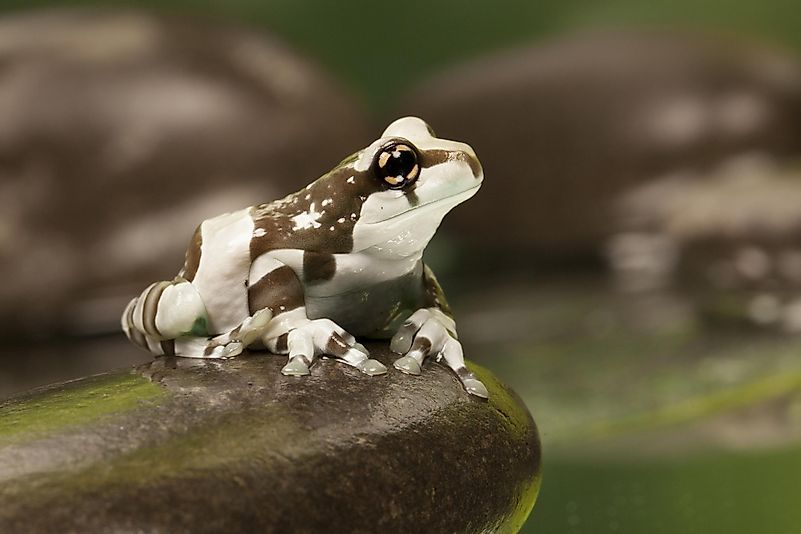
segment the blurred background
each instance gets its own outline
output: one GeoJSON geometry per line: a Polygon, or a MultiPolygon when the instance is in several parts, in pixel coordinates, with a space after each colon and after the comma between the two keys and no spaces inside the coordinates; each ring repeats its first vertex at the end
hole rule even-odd
{"type": "Polygon", "coordinates": [[[427,254],[456,311],[468,357],[494,371],[519,392],[540,426],[546,466],[539,500],[524,533],[797,533],[801,527],[801,224],[801,21],[797,2],[778,0],[756,2],[668,0],[437,2],[187,0],[87,3],[5,0],[0,6],[0,345],[0,399],[39,385],[148,361],[118,333],[119,311],[149,282],[174,276],[194,226],[206,217],[294,192],[370,141],[394,118],[411,113],[425,118],[441,136],[467,141],[476,149],[487,173],[483,191],[448,217],[427,254]]]}

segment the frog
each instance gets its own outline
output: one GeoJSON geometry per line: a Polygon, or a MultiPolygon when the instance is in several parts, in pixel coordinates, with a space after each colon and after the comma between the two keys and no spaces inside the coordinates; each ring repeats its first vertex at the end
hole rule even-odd
{"type": "Polygon", "coordinates": [[[389,340],[390,349],[398,355],[392,367],[409,375],[420,375],[427,359],[444,362],[471,396],[488,399],[488,389],[466,366],[453,312],[432,269],[423,260],[423,253],[449,211],[475,195],[484,180],[483,169],[473,149],[467,143],[439,138],[423,119],[405,116],[392,122],[374,142],[341,161],[330,171],[298,191],[276,201],[256,205],[205,220],[196,229],[186,250],[184,265],[173,280],[152,283],[127,304],[121,318],[122,329],[130,341],[156,355],[224,359],[236,357],[246,349],[263,349],[288,358],[280,373],[296,377],[308,376],[318,358],[333,358],[371,377],[388,373],[386,366],[372,357],[359,339],[389,340]]]}

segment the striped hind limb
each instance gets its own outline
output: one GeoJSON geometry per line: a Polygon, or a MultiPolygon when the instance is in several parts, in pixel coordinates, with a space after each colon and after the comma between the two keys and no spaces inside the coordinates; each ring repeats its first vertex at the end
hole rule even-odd
{"type": "Polygon", "coordinates": [[[140,295],[129,302],[121,316],[121,326],[127,337],[135,344],[155,354],[172,353],[172,341],[183,336],[199,337],[208,336],[208,316],[202,299],[192,284],[181,278],[170,281],[163,281],[154,283],[147,287],[140,295]]]}
{"type": "MultiPolygon", "coordinates": [[[[163,354],[195,358],[223,359],[237,356],[247,347],[261,341],[263,333],[272,317],[272,312],[266,308],[247,318],[235,328],[225,333],[214,336],[206,336],[184,335],[174,338],[159,339],[148,333],[144,333],[134,326],[129,326],[130,322],[123,321],[123,328],[131,341],[157,355],[163,354]]],[[[124,317],[131,315],[135,309],[136,299],[134,299],[126,310],[124,317]]]]}

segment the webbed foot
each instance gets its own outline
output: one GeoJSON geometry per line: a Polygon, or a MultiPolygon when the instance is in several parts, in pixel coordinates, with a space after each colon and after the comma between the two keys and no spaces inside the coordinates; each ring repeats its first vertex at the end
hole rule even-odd
{"type": "Polygon", "coordinates": [[[329,319],[316,319],[303,323],[288,332],[286,349],[289,356],[289,360],[282,373],[298,376],[309,374],[307,362],[313,362],[315,357],[323,355],[331,356],[357,369],[368,376],[383,375],[388,371],[383,364],[376,360],[369,358],[367,349],[342,328],[329,319]],[[292,362],[299,361],[305,364],[306,368],[304,373],[301,366],[292,362]]]}
{"type": "Polygon", "coordinates": [[[456,336],[454,320],[437,308],[425,308],[417,311],[406,321],[392,339],[390,345],[391,350],[405,355],[394,362],[394,368],[408,374],[419,375],[425,359],[431,357],[442,358],[448,367],[454,371],[465,389],[471,395],[485,399],[490,396],[484,384],[472,373],[465,366],[462,347],[456,336]]]}

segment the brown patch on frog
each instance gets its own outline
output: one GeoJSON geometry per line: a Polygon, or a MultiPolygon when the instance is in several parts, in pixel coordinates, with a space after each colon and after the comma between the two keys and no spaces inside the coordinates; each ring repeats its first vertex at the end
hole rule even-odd
{"type": "Polygon", "coordinates": [[[404,194],[411,207],[415,207],[419,205],[419,198],[416,193],[413,187],[404,190],[404,194]]]}
{"type": "Polygon", "coordinates": [[[432,347],[432,342],[428,338],[419,335],[415,337],[414,342],[410,350],[411,351],[419,352],[424,355],[428,355],[431,351],[432,347]]]}
{"type": "Polygon", "coordinates": [[[311,284],[322,282],[330,280],[334,277],[336,270],[336,258],[331,254],[305,251],[303,257],[303,274],[304,282],[311,284]]]}
{"type": "Polygon", "coordinates": [[[426,150],[420,152],[420,162],[423,168],[428,168],[433,166],[451,161],[464,161],[470,168],[474,177],[478,177],[482,172],[482,168],[480,163],[476,157],[464,151],[452,151],[436,149],[426,150]]]}
{"type": "Polygon", "coordinates": [[[276,350],[279,354],[283,354],[288,352],[288,333],[284,333],[279,336],[276,341],[276,350]]]}
{"type": "Polygon", "coordinates": [[[294,271],[289,266],[282,266],[268,273],[248,288],[248,301],[249,311],[251,315],[262,309],[268,308],[276,315],[303,306],[304,302],[304,295],[303,288],[294,271]]]}
{"type": "Polygon", "coordinates": [[[136,345],[149,350],[145,336],[136,327],[134,323],[133,316],[136,303],[135,302],[129,307],[126,319],[129,331],[129,339],[136,345]]]}
{"type": "Polygon", "coordinates": [[[175,339],[170,339],[168,340],[164,340],[160,342],[160,346],[164,355],[166,356],[173,357],[175,356],[175,339]]]}
{"type": "Polygon", "coordinates": [[[352,251],[353,243],[352,233],[364,202],[373,193],[384,188],[370,170],[359,172],[352,167],[352,159],[347,159],[345,165],[340,165],[307,187],[280,200],[252,208],[251,212],[254,222],[254,234],[251,241],[250,252],[253,259],[269,251],[279,249],[294,249],[329,254],[348,253],[352,251]],[[317,216],[310,224],[299,227],[295,217],[313,211],[317,216]],[[328,231],[332,226],[336,228],[336,232],[328,231]]]}
{"type": "Polygon", "coordinates": [[[350,347],[340,334],[334,332],[329,339],[326,345],[325,354],[341,358],[350,350],[350,347]]]}
{"type": "Polygon", "coordinates": [[[145,331],[150,335],[159,338],[160,334],[156,326],[156,316],[158,309],[158,303],[165,289],[171,284],[168,282],[159,282],[148,291],[142,306],[143,312],[142,320],[145,331]]]}
{"type": "Polygon", "coordinates": [[[185,254],[185,263],[180,276],[190,282],[193,281],[198,269],[201,257],[202,237],[200,224],[195,231],[185,254]]]}
{"type": "Polygon", "coordinates": [[[131,339],[135,345],[137,345],[147,350],[150,350],[147,341],[146,336],[135,327],[130,330],[131,335],[131,339]]]}

